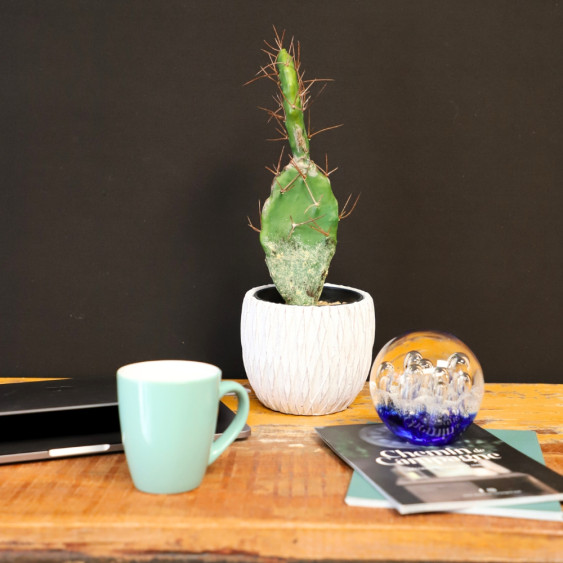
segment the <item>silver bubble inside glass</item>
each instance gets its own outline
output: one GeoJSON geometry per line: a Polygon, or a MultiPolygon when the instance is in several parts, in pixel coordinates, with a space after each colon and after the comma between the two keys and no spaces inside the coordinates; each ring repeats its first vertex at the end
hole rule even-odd
{"type": "Polygon", "coordinates": [[[451,443],[472,423],[480,407],[484,392],[484,381],[482,369],[475,355],[461,340],[450,334],[433,331],[410,332],[388,342],[377,355],[370,374],[369,386],[372,399],[379,417],[394,434],[413,444],[435,446],[451,443]]]}

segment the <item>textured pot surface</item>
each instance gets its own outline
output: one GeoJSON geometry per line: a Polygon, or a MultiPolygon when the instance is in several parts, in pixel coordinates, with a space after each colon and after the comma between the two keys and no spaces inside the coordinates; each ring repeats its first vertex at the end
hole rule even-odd
{"type": "Polygon", "coordinates": [[[296,306],[273,302],[258,297],[272,292],[273,286],[261,286],[248,291],[243,301],[241,321],[241,339],[244,363],[248,379],[259,400],[267,407],[284,413],[302,415],[323,415],[343,410],[354,400],[366,381],[370,370],[375,333],[375,317],[373,300],[369,294],[360,290],[326,283],[327,292],[333,294],[342,293],[357,300],[340,305],[322,306],[296,306]]]}

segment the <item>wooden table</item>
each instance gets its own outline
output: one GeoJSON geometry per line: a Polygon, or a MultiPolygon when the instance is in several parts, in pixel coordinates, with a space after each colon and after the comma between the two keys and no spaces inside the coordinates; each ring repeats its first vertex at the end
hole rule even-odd
{"type": "MultiPolygon", "coordinates": [[[[401,516],[392,510],[349,507],[343,502],[351,471],[318,440],[313,426],[377,421],[366,387],[351,407],[342,413],[321,417],[295,417],[267,411],[251,394],[251,439],[235,443],[210,468],[199,489],[182,495],[152,496],[134,490],[123,453],[0,467],[0,561],[152,561],[240,561],[272,562],[288,558],[299,560],[456,561],[563,561],[563,523],[453,514],[428,514],[401,516]]],[[[563,474],[563,385],[523,385],[489,384],[477,422],[487,428],[533,429],[538,433],[547,465],[563,474]]]]}

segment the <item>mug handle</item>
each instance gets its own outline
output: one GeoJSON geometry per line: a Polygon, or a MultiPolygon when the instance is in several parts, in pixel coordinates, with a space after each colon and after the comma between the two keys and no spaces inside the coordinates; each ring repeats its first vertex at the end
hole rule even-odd
{"type": "Polygon", "coordinates": [[[208,465],[212,464],[219,456],[238,436],[243,429],[248,417],[249,411],[249,399],[248,394],[244,387],[236,381],[220,381],[219,391],[220,399],[227,393],[234,392],[238,399],[238,403],[236,415],[227,428],[219,438],[212,443],[209,458],[208,465]]]}

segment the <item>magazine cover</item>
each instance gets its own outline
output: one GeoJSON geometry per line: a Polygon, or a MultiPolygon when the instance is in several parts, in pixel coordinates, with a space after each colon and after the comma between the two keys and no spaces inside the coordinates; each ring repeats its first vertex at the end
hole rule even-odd
{"type": "Polygon", "coordinates": [[[479,506],[520,504],[552,500],[563,501],[563,476],[542,465],[477,425],[472,424],[460,438],[448,446],[436,447],[415,446],[399,439],[380,423],[315,428],[319,435],[334,452],[371,482],[391,503],[402,514],[437,511],[450,511],[479,506]]]}
{"type": "MultiPolygon", "coordinates": [[[[479,506],[461,509],[455,512],[470,514],[487,515],[512,518],[522,518],[552,521],[563,521],[563,511],[559,502],[553,501],[537,502],[504,506],[493,505],[479,506]]],[[[393,508],[392,504],[380,493],[378,489],[358,472],[354,471],[352,475],[345,499],[346,504],[353,506],[376,508],[393,508]]],[[[496,429],[489,432],[540,463],[544,464],[543,456],[540,445],[535,432],[530,430],[518,430],[496,429]]]]}

